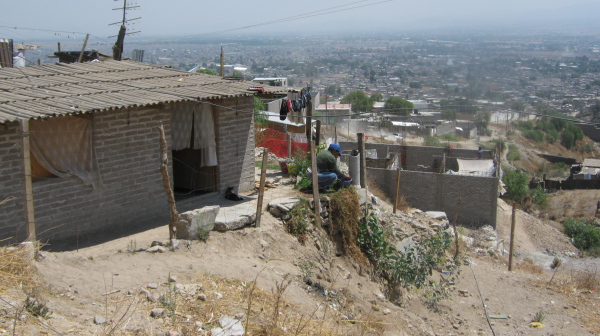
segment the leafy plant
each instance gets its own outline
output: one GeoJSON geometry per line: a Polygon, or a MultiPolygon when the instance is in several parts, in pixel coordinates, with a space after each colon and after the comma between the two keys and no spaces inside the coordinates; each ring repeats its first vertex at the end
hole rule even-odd
{"type": "Polygon", "coordinates": [[[299,202],[295,205],[292,208],[288,214],[291,217],[285,222],[286,230],[293,235],[296,236],[301,243],[304,243],[306,237],[305,237],[308,227],[310,209],[310,205],[308,200],[301,198],[299,202]]]}
{"type": "Polygon", "coordinates": [[[564,233],[572,239],[573,245],[580,250],[594,252],[600,250],[600,228],[596,227],[591,223],[588,222],[584,219],[569,218],[562,223],[564,228],[564,233]]]}
{"type": "Polygon", "coordinates": [[[264,110],[264,101],[260,98],[256,96],[254,96],[253,106],[254,108],[254,123],[258,125],[264,126],[266,127],[268,123],[268,118],[267,114],[264,110]]]}
{"type": "Polygon", "coordinates": [[[436,147],[441,147],[443,146],[441,143],[439,138],[426,135],[424,138],[424,144],[425,146],[436,147]]]}
{"type": "Polygon", "coordinates": [[[539,185],[535,188],[537,189],[530,190],[530,195],[532,203],[539,206],[541,208],[545,208],[547,205],[547,196],[544,191],[540,185],[539,185]]]}
{"type": "Polygon", "coordinates": [[[316,266],[313,262],[307,259],[305,261],[299,264],[298,265],[304,279],[308,279],[312,277],[313,275],[313,270],[316,266]]]}
{"type": "Polygon", "coordinates": [[[27,297],[24,304],[24,310],[35,316],[47,319],[52,313],[47,306],[43,303],[32,297],[27,297]]]}
{"type": "Polygon", "coordinates": [[[208,239],[210,232],[211,231],[204,230],[200,228],[198,228],[197,233],[197,238],[199,241],[206,242],[208,239]]]}
{"type": "Polygon", "coordinates": [[[510,162],[518,161],[521,160],[520,154],[518,149],[516,145],[512,144],[511,144],[508,146],[509,150],[507,154],[507,160],[510,162]]]}
{"type": "Polygon", "coordinates": [[[451,141],[455,142],[459,141],[459,139],[451,135],[444,135],[439,137],[441,138],[439,139],[446,141],[451,141]]]}
{"type": "Polygon", "coordinates": [[[544,321],[546,316],[546,314],[542,311],[541,310],[535,314],[532,320],[532,322],[538,322],[540,323],[544,321]]]}
{"type": "Polygon", "coordinates": [[[502,179],[505,185],[506,193],[504,194],[504,198],[512,200],[518,203],[522,203],[524,198],[528,193],[528,179],[527,174],[523,171],[519,169],[514,170],[509,168],[507,170],[505,167],[504,172],[502,179]]]}
{"type": "Polygon", "coordinates": [[[378,227],[376,218],[372,212],[360,220],[358,244],[375,266],[375,271],[393,286],[421,288],[426,287],[425,295],[426,301],[432,305],[449,296],[448,289],[458,273],[460,264],[459,258],[447,259],[446,252],[452,244],[451,236],[443,230],[439,230],[430,237],[422,239],[419,243],[407,248],[403,251],[398,251],[386,241],[383,230],[378,227]],[[434,271],[439,272],[440,281],[435,281],[431,278],[434,271]]]}

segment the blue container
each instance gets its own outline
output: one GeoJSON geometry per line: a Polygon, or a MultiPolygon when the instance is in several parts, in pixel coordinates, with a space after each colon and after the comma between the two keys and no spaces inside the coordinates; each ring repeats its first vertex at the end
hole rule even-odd
{"type": "Polygon", "coordinates": [[[338,181],[343,188],[346,188],[350,186],[352,182],[352,178],[346,179],[348,178],[341,178],[343,179],[338,179],[338,181]]]}

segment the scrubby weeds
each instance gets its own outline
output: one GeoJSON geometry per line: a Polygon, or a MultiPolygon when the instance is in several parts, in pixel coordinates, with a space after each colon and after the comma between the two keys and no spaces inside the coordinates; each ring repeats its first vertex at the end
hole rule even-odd
{"type": "Polygon", "coordinates": [[[285,220],[285,225],[287,232],[297,237],[300,243],[304,244],[306,240],[306,234],[309,226],[310,220],[310,214],[311,210],[309,201],[305,199],[300,199],[300,202],[293,206],[289,213],[290,218],[286,222],[285,220]]]}
{"type": "Polygon", "coordinates": [[[562,223],[564,228],[564,233],[572,239],[573,245],[583,252],[595,256],[600,256],[600,227],[596,227],[592,222],[586,221],[585,219],[569,218],[562,223]]]}

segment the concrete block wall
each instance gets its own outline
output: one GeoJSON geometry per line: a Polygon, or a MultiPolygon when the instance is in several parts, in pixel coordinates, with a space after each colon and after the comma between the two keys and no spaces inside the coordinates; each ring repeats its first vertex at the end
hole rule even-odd
{"type": "MultiPolygon", "coordinates": [[[[450,219],[454,213],[458,200],[462,199],[457,218],[458,223],[467,227],[480,227],[484,225],[490,225],[496,228],[496,220],[498,189],[498,178],[464,176],[423,172],[402,171],[400,177],[400,185],[399,194],[404,196],[407,201],[412,207],[426,211],[444,211],[450,219]]],[[[370,180],[392,200],[394,199],[396,171],[384,169],[368,168],[367,173],[370,180]]]]}
{"type": "Polygon", "coordinates": [[[224,194],[229,186],[233,186],[236,192],[241,192],[252,190],[255,186],[254,130],[253,115],[253,97],[241,97],[222,100],[211,100],[212,103],[226,107],[213,106],[216,116],[217,153],[219,162],[219,177],[220,193],[224,194]],[[241,112],[229,109],[230,108],[248,112],[241,112]]]}
{"type": "MultiPolygon", "coordinates": [[[[462,158],[469,159],[477,159],[477,150],[468,149],[464,149],[420,146],[407,146],[397,145],[373,143],[365,143],[365,149],[377,149],[378,158],[384,158],[386,151],[389,150],[389,153],[398,153],[403,159],[402,165],[405,170],[416,170],[418,165],[431,166],[433,162],[434,157],[441,157],[445,153],[447,157],[462,158]]],[[[357,142],[339,142],[343,151],[355,149],[359,149],[357,142]]],[[[493,159],[494,157],[491,151],[484,151],[482,159],[493,159]]]]}

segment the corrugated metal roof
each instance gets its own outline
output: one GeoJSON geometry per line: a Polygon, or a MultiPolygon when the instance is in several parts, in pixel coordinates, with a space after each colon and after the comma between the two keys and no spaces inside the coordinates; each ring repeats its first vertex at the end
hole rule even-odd
{"type": "MultiPolygon", "coordinates": [[[[46,65],[21,68],[0,68],[0,123],[23,119],[72,114],[182,101],[190,101],[255,95],[248,88],[256,85],[252,82],[227,80],[217,76],[175,70],[168,67],[130,61],[109,61],[46,65]]],[[[282,87],[264,87],[266,93],[284,94],[293,89],[282,87]]]]}
{"type": "Polygon", "coordinates": [[[596,159],[593,159],[585,158],[582,164],[585,167],[591,167],[600,168],[600,160],[596,159]]]}

